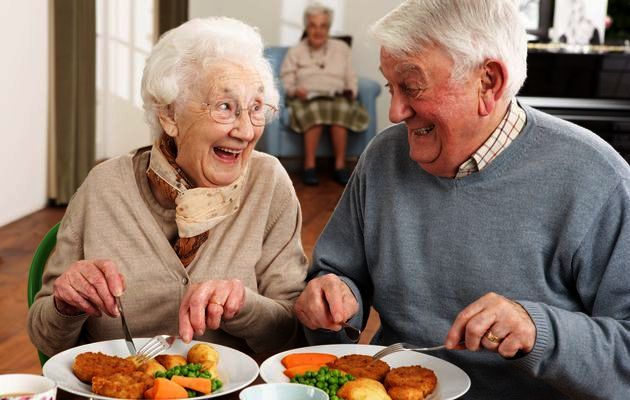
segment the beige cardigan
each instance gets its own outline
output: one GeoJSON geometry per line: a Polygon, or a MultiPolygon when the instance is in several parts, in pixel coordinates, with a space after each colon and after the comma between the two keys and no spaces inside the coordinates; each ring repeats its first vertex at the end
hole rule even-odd
{"type": "Polygon", "coordinates": [[[357,92],[357,78],[352,65],[350,46],[341,40],[329,38],[324,46],[317,50],[311,50],[305,38],[299,44],[289,49],[281,67],[280,75],[286,92],[288,96],[293,96],[297,88],[302,87],[311,92],[319,92],[332,93],[351,90],[355,96],[357,92]]]}
{"type": "Polygon", "coordinates": [[[199,250],[195,259],[185,270],[166,237],[174,233],[174,211],[161,208],[151,194],[145,174],[149,158],[147,149],[140,149],[138,153],[114,158],[95,167],[70,202],[59,229],[56,248],[48,261],[43,278],[43,286],[29,312],[28,321],[29,334],[34,345],[45,354],[51,355],[83,343],[124,338],[119,318],[62,315],[55,308],[52,295],[52,286],[55,279],[76,260],[102,258],[114,260],[125,278],[127,288],[121,299],[133,337],[149,337],[159,334],[178,334],[178,307],[189,283],[215,279],[241,279],[246,287],[246,299],[244,307],[234,319],[222,322],[219,331],[208,331],[195,339],[226,345],[243,350],[270,351],[290,347],[298,336],[299,325],[293,314],[293,302],[303,289],[308,263],[301,244],[301,211],[291,180],[276,158],[253,151],[240,210],[211,230],[209,238],[199,250]]]}

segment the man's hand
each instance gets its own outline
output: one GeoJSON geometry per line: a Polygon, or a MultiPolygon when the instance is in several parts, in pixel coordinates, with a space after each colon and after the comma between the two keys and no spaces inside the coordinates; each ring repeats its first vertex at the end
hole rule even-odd
{"type": "Polygon", "coordinates": [[[460,341],[465,340],[467,350],[475,351],[484,348],[496,352],[506,358],[514,357],[519,350],[527,354],[533,349],[536,338],[536,327],[526,310],[519,304],[495,293],[488,293],[466,307],[457,316],[447,335],[446,346],[450,349],[456,348],[460,341]]]}
{"type": "Polygon", "coordinates": [[[310,281],[295,303],[295,312],[298,318],[307,328],[312,329],[322,328],[336,331],[341,329],[341,323],[346,321],[357,313],[359,306],[351,290],[337,275],[332,274],[328,274],[316,278],[310,281]]]}

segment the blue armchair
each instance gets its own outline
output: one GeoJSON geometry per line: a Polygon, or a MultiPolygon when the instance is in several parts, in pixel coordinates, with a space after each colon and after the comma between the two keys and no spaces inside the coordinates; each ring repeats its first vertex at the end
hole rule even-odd
{"type": "MultiPolygon", "coordinates": [[[[279,77],[282,62],[288,51],[288,47],[267,47],[265,51],[265,55],[272,65],[274,76],[279,87],[280,95],[280,112],[278,118],[266,126],[263,134],[256,147],[259,150],[280,157],[298,157],[303,155],[303,141],[302,136],[292,131],[289,127],[289,114],[284,104],[285,93],[279,77]]],[[[349,132],[346,155],[351,156],[359,156],[376,133],[376,99],[381,91],[381,87],[376,81],[362,77],[358,77],[358,99],[368,111],[370,118],[368,129],[362,132],[349,132]]],[[[329,134],[324,134],[320,140],[317,156],[333,156],[329,134]]]]}

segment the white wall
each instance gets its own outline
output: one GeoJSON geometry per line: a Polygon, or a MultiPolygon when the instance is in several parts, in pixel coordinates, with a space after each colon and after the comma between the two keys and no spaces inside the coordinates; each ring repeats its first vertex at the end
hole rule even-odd
{"type": "Polygon", "coordinates": [[[0,0],[0,7],[3,11],[0,18],[0,45],[2,56],[0,66],[0,111],[2,126],[0,149],[0,226],[4,225],[41,208],[46,204],[47,123],[48,71],[48,1],[36,0],[0,0]]]}
{"type": "MultiPolygon", "coordinates": [[[[189,0],[189,18],[212,16],[227,16],[239,19],[247,23],[258,27],[267,45],[293,45],[298,42],[302,29],[302,13],[305,6],[308,2],[304,0],[234,0],[225,2],[201,0],[189,0]]],[[[401,3],[397,0],[381,0],[377,1],[351,0],[329,0],[325,3],[335,10],[335,16],[331,30],[332,34],[349,34],[353,36],[353,61],[357,74],[377,80],[381,84],[385,83],[378,69],[379,65],[379,48],[367,33],[369,26],[392,9],[401,3]]],[[[390,125],[388,117],[389,95],[384,89],[377,101],[377,122],[379,131],[390,125]]]]}

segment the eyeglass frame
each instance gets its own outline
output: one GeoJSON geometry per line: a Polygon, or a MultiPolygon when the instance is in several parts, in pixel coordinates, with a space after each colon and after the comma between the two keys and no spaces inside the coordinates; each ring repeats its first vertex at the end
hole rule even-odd
{"type": "MultiPolygon", "coordinates": [[[[235,101],[234,102],[237,106],[235,111],[232,114],[232,116],[229,121],[227,120],[218,120],[213,113],[214,109],[209,102],[204,102],[198,103],[206,108],[212,120],[218,123],[223,124],[231,124],[235,122],[241,115],[243,110],[246,109],[250,121],[252,125],[258,127],[265,126],[268,120],[271,120],[272,116],[279,111],[278,108],[271,104],[267,103],[262,103],[252,104],[250,107],[244,108],[242,106],[239,102],[235,101]],[[266,106],[270,110],[271,117],[267,118],[267,114],[269,111],[263,111],[263,115],[264,119],[262,124],[258,124],[252,119],[252,115],[250,111],[252,107],[257,106],[255,105],[266,106]]],[[[229,102],[228,100],[218,100],[216,103],[217,105],[229,102]]]]}

